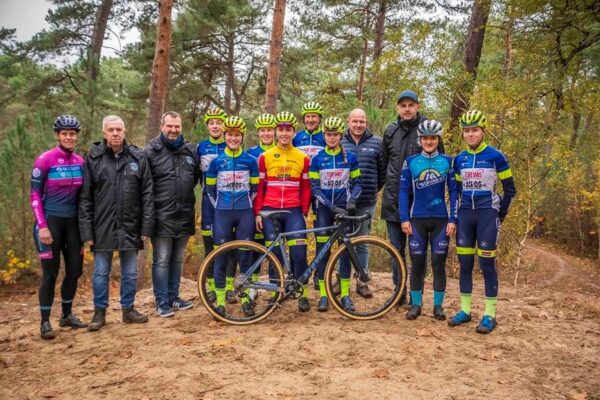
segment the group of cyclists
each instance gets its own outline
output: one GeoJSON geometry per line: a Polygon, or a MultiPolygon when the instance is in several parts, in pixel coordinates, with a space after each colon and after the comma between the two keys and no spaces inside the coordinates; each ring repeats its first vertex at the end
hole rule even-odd
{"type": "MultiPolygon", "coordinates": [[[[460,311],[447,320],[451,327],[471,322],[471,301],[474,255],[478,256],[485,283],[485,313],[475,331],[489,334],[496,326],[495,309],[498,287],[495,261],[499,229],[516,191],[506,156],[484,142],[487,119],[480,111],[470,110],[459,118],[467,148],[454,158],[443,154],[442,123],[424,118],[419,111],[420,103],[416,93],[405,89],[397,99],[398,119],[387,128],[382,140],[368,129],[365,112],[357,108],[348,115],[348,128],[342,119],[334,116],[324,117],[322,105],[311,100],[300,109],[304,128],[298,132],[298,121],[291,111],[259,115],[254,125],[260,144],[245,150],[243,144],[249,129],[244,120],[213,106],[203,117],[210,137],[195,146],[183,139],[180,115],[168,111],[161,120],[161,133],[143,151],[125,143],[123,120],[111,115],[103,121],[104,140],[94,145],[85,160],[73,152],[80,126],[75,116],[59,116],[54,125],[59,146],[37,158],[32,174],[31,204],[35,217],[34,235],[44,273],[40,289],[41,335],[45,340],[55,337],[49,319],[61,252],[65,261],[60,326],[98,330],[104,325],[108,298],[107,283],[95,275],[107,276],[112,258],[97,260],[103,252],[119,251],[121,265],[143,246],[143,238],[151,238],[153,246],[153,281],[157,315],[166,318],[193,305],[178,296],[183,254],[189,236],[194,235],[194,186],[199,180],[202,184],[201,227],[205,255],[230,240],[254,240],[269,247],[276,236],[275,223],[285,232],[306,230],[306,218],[312,211],[315,228],[331,226],[337,215],[374,213],[378,192],[384,187],[382,214],[391,241],[403,257],[407,240],[411,259],[410,296],[406,318],[412,321],[422,313],[428,246],[433,273],[433,318],[446,321],[443,305],[446,287],[445,265],[451,236],[455,235],[460,266],[460,311]],[[94,317],[88,327],[72,313],[71,306],[82,267],[82,241],[94,246],[94,317]],[[108,185],[114,193],[123,192],[110,213],[97,201],[108,185]],[[98,167],[106,152],[108,163],[115,161],[116,173],[98,167]],[[101,248],[96,247],[103,234],[116,239],[101,248]],[[121,137],[110,132],[111,122],[122,128],[121,137]],[[265,219],[260,212],[287,210],[265,219]],[[503,187],[502,198],[495,189],[499,180],[503,187]]],[[[233,302],[236,265],[224,257],[217,257],[208,279],[208,298],[221,311],[227,302],[233,302]]],[[[148,319],[133,308],[135,268],[128,268],[121,281],[123,323],[143,323],[148,319]]],[[[304,233],[286,238],[293,275],[300,276],[307,270],[307,239],[304,233]]],[[[350,295],[351,263],[347,256],[340,261],[338,283],[343,309],[354,310],[350,295]]],[[[312,285],[319,291],[318,311],[328,311],[329,303],[323,279],[327,257],[321,259],[312,285]]],[[[305,282],[298,304],[299,312],[309,312],[309,282],[305,282]]],[[[241,252],[239,263],[242,274],[251,263],[251,252],[241,252]]],[[[317,253],[332,233],[320,230],[316,235],[317,253]]],[[[251,295],[240,299],[243,313],[253,315],[251,295]]],[[[367,298],[373,295],[367,284],[357,284],[357,293],[367,298]]],[[[360,235],[370,232],[371,220],[360,228],[360,235]]],[[[359,248],[361,261],[368,259],[368,248],[359,248]]],[[[282,262],[282,251],[274,252],[282,262]]]]}

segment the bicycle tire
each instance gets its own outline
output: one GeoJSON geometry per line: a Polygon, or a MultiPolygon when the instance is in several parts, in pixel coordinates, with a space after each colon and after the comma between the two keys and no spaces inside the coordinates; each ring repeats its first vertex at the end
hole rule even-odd
{"type": "MultiPolygon", "coordinates": [[[[377,258],[376,262],[385,257],[383,265],[377,264],[375,269],[369,265],[371,279],[368,283],[373,291],[373,297],[369,299],[361,297],[349,290],[349,295],[355,296],[353,302],[357,310],[352,311],[344,308],[341,303],[341,294],[334,294],[334,278],[336,274],[340,259],[346,250],[346,245],[340,245],[330,258],[325,271],[325,282],[327,294],[333,307],[341,314],[349,318],[359,320],[369,320],[378,318],[384,315],[396,305],[406,289],[407,272],[406,267],[397,249],[388,241],[375,236],[366,235],[350,239],[354,248],[358,245],[369,245],[370,261],[377,258]],[[397,273],[397,279],[393,278],[395,268],[392,265],[392,258],[396,261],[398,266],[397,273]],[[386,269],[386,261],[390,267],[386,269]]],[[[352,265],[352,272],[357,276],[356,269],[352,265]]]]}
{"type": "MultiPolygon", "coordinates": [[[[275,292],[266,290],[262,290],[261,309],[252,316],[246,316],[238,312],[234,313],[235,310],[239,311],[241,306],[238,304],[227,304],[224,314],[217,312],[216,306],[209,302],[208,296],[207,273],[217,257],[226,255],[230,252],[245,249],[248,251],[253,251],[261,255],[266,253],[266,258],[264,262],[267,266],[264,270],[268,268],[269,263],[271,264],[275,273],[275,281],[281,289],[284,287],[284,272],[279,261],[273,253],[268,253],[266,247],[252,241],[238,240],[224,244],[212,251],[203,261],[199,269],[197,281],[199,295],[202,303],[209,313],[216,319],[234,325],[247,325],[259,322],[272,313],[278,304],[268,302],[271,293],[276,293],[275,300],[279,300],[283,294],[281,291],[275,292]]],[[[263,282],[270,282],[269,278],[267,273],[266,279],[263,274],[259,279],[263,282]]],[[[241,294],[235,289],[234,294],[239,296],[241,294]]],[[[256,302],[255,307],[260,303],[256,302]]]]}

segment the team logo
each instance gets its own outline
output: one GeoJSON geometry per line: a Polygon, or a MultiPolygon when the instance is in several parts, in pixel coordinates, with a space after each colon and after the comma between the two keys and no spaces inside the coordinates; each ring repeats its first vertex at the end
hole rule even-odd
{"type": "Polygon", "coordinates": [[[420,173],[418,181],[416,185],[417,189],[422,189],[439,183],[444,181],[444,177],[440,176],[439,171],[432,169],[427,169],[420,173]]]}
{"type": "Polygon", "coordinates": [[[481,244],[481,247],[487,247],[488,245],[489,244],[485,241],[483,241],[479,244],[481,244]]]}
{"type": "Polygon", "coordinates": [[[186,159],[185,157],[187,164],[191,165],[193,164],[193,160],[191,156],[186,156],[186,159]]]}
{"type": "Polygon", "coordinates": [[[463,239],[459,239],[458,242],[458,244],[463,245],[465,244],[465,240],[463,239]]]}
{"type": "Polygon", "coordinates": [[[136,171],[138,171],[139,167],[137,163],[130,163],[130,169],[135,172],[136,171]]]}
{"type": "Polygon", "coordinates": [[[440,247],[444,248],[448,246],[448,242],[444,240],[443,240],[438,243],[440,247]]]}
{"type": "Polygon", "coordinates": [[[274,155],[275,158],[279,158],[280,156],[281,155],[277,153],[275,154],[274,155]]]}
{"type": "Polygon", "coordinates": [[[36,200],[33,200],[35,201],[31,201],[33,202],[31,203],[33,207],[37,207],[39,204],[40,203],[36,200]]]}
{"type": "Polygon", "coordinates": [[[416,241],[410,241],[410,247],[413,248],[417,248],[419,247],[419,243],[416,241]]]}
{"type": "Polygon", "coordinates": [[[38,168],[34,168],[32,172],[32,176],[35,178],[38,178],[41,174],[41,170],[38,168]]]}
{"type": "Polygon", "coordinates": [[[58,158],[58,163],[63,164],[65,160],[62,158],[58,158]]]}

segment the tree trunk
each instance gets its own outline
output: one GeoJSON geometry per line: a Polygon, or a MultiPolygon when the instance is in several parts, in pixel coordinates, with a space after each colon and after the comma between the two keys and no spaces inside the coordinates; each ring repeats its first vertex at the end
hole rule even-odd
{"type": "Polygon", "coordinates": [[[281,71],[281,63],[283,43],[285,10],[286,6],[286,0],[275,0],[272,31],[269,55],[269,64],[268,68],[265,101],[264,111],[273,114],[276,110],[279,87],[279,79],[281,71]]]}
{"type": "MultiPolygon", "coordinates": [[[[373,54],[373,60],[372,64],[373,68],[372,81],[377,84],[380,67],[380,57],[383,50],[385,30],[385,20],[387,8],[387,0],[379,0],[375,28],[375,36],[373,54]]],[[[375,97],[376,99],[376,104],[379,109],[383,108],[385,104],[385,94],[379,90],[375,97]]]]}
{"type": "Polygon", "coordinates": [[[368,41],[367,37],[363,37],[363,45],[360,62],[359,80],[357,90],[357,95],[359,106],[363,104],[365,88],[365,72],[367,59],[368,45],[368,41]]]}
{"type": "Polygon", "coordinates": [[[458,117],[470,107],[470,97],[472,94],[477,74],[477,70],[481,55],[484,41],[486,24],[489,16],[491,0],[475,0],[473,7],[466,39],[463,61],[464,69],[468,75],[467,79],[460,83],[455,93],[450,114],[451,119],[450,126],[450,131],[455,130],[458,125],[458,117]]]}
{"type": "MultiPolygon", "coordinates": [[[[509,17],[504,25],[504,40],[505,54],[504,56],[502,74],[505,87],[508,86],[510,75],[512,68],[513,55],[512,48],[512,35],[514,28],[514,18],[509,10],[509,17]]],[[[505,122],[508,106],[503,106],[498,116],[498,125],[499,127],[497,137],[499,142],[504,133],[505,127],[505,122]]],[[[500,146],[500,143],[497,144],[500,146]]]]}
{"type": "Polygon", "coordinates": [[[224,100],[224,107],[226,112],[230,114],[232,110],[231,106],[232,98],[232,93],[235,79],[234,60],[234,36],[232,32],[229,32],[227,36],[227,46],[226,75],[225,89],[224,100]]]}

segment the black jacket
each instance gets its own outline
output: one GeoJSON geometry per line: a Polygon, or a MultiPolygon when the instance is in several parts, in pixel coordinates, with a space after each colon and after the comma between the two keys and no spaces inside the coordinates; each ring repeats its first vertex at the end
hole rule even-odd
{"type": "Polygon", "coordinates": [[[198,181],[200,176],[199,160],[193,144],[186,141],[184,145],[177,150],[166,148],[158,135],[146,146],[145,150],[152,173],[154,186],[154,202],[155,216],[154,237],[161,237],[177,238],[195,235],[195,199],[194,188],[198,181]]]}
{"type": "Polygon", "coordinates": [[[367,129],[357,144],[347,129],[341,141],[342,146],[345,150],[353,153],[356,155],[361,173],[361,193],[357,200],[357,206],[362,207],[372,206],[376,204],[378,191],[383,187],[385,180],[386,166],[384,163],[382,155],[382,139],[367,129]]]}
{"type": "MultiPolygon", "coordinates": [[[[419,113],[414,120],[404,121],[399,118],[385,129],[383,140],[383,161],[387,167],[386,172],[385,185],[382,202],[381,214],[381,218],[387,221],[391,221],[400,222],[398,206],[399,184],[403,163],[408,156],[420,153],[422,149],[418,142],[417,127],[422,121],[427,119],[419,113]]],[[[444,153],[444,147],[442,142],[438,148],[441,153],[444,153]]]]}
{"type": "Polygon", "coordinates": [[[81,241],[94,240],[93,251],[136,250],[144,248],[140,236],[151,236],[153,232],[154,217],[153,186],[152,176],[143,150],[125,142],[122,152],[117,159],[111,148],[104,142],[93,143],[85,161],[83,186],[79,195],[78,213],[81,241]]]}

